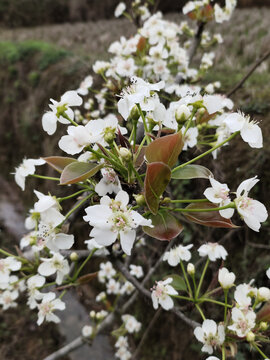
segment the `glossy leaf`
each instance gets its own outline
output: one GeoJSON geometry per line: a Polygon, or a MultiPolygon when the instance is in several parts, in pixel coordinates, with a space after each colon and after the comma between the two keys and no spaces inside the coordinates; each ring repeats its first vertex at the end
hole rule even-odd
{"type": "Polygon", "coordinates": [[[188,290],[187,289],[185,281],[182,277],[176,274],[167,275],[165,279],[170,278],[174,279],[173,280],[170,284],[175,290],[184,291],[188,290]]]}
{"type": "MultiPolygon", "coordinates": [[[[201,211],[203,212],[187,212],[183,213],[186,218],[192,222],[193,222],[206,226],[210,227],[225,228],[237,228],[239,227],[235,225],[230,221],[232,220],[224,218],[220,215],[219,211],[211,211],[205,212],[201,211]]],[[[194,203],[190,204],[185,208],[188,209],[208,209],[215,208],[218,206],[209,202],[205,202],[207,203],[194,203]]]]}
{"type": "Polygon", "coordinates": [[[153,214],[157,214],[158,209],[160,200],[160,197],[163,193],[166,187],[170,180],[171,176],[171,171],[169,167],[165,164],[161,162],[154,162],[147,165],[147,169],[146,174],[144,185],[144,193],[146,202],[149,209],[153,214]]]}
{"type": "Polygon", "coordinates": [[[156,162],[162,162],[166,164],[170,167],[174,166],[178,159],[178,157],[181,152],[183,147],[183,143],[182,136],[181,132],[179,132],[174,134],[165,136],[157,139],[152,142],[147,146],[145,154],[146,158],[149,163],[156,162]]]}
{"type": "Polygon", "coordinates": [[[67,184],[71,184],[83,181],[91,177],[97,173],[103,166],[103,164],[98,165],[94,163],[90,163],[80,162],[77,161],[72,163],[67,166],[66,166],[61,175],[60,180],[60,184],[63,185],[67,184]]]}
{"type": "Polygon", "coordinates": [[[157,215],[150,215],[148,218],[152,220],[153,228],[149,227],[143,227],[143,231],[148,235],[162,241],[169,241],[174,238],[178,236],[182,231],[183,227],[179,220],[169,213],[164,211],[160,211],[157,215]]]}
{"type": "Polygon", "coordinates": [[[73,158],[57,156],[53,156],[49,157],[44,157],[43,159],[52,167],[56,170],[61,173],[66,166],[74,162],[77,162],[77,160],[73,158]]]}
{"type": "Polygon", "coordinates": [[[187,179],[202,178],[209,179],[210,176],[213,177],[213,175],[211,171],[207,168],[203,166],[199,165],[187,165],[184,167],[179,169],[174,172],[172,172],[172,178],[175,179],[187,179]]]}

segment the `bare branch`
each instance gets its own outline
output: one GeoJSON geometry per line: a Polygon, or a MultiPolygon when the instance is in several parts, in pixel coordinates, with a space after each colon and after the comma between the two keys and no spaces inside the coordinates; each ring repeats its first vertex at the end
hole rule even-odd
{"type": "Polygon", "coordinates": [[[247,73],[237,85],[230,91],[225,95],[228,97],[229,97],[233,94],[240,88],[242,87],[242,86],[246,81],[252,74],[261,63],[267,59],[270,55],[270,49],[253,64],[250,69],[247,73]]]}
{"type": "Polygon", "coordinates": [[[44,360],[54,360],[58,359],[76,349],[84,344],[84,338],[81,336],[80,336],[62,348],[53,353],[45,358],[44,360]]]}
{"type": "Polygon", "coordinates": [[[205,25],[205,23],[203,22],[199,22],[198,25],[196,33],[189,51],[189,64],[192,62],[193,58],[195,55],[198,48],[200,44],[202,33],[204,29],[205,25]]]}

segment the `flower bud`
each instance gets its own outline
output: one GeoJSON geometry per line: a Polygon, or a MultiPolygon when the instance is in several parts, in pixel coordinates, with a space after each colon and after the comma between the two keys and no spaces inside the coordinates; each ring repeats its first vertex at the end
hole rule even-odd
{"type": "Polygon", "coordinates": [[[83,327],[82,330],[82,336],[86,338],[90,338],[93,333],[93,329],[92,326],[87,326],[87,325],[83,327]]]}
{"type": "Polygon", "coordinates": [[[130,160],[132,155],[131,154],[131,153],[127,148],[121,147],[119,150],[120,157],[125,161],[129,161],[130,160]]]}
{"type": "Polygon", "coordinates": [[[190,276],[193,276],[195,273],[195,267],[192,263],[188,263],[187,267],[187,271],[190,276]]]}
{"type": "Polygon", "coordinates": [[[91,312],[90,310],[89,316],[90,314],[90,318],[94,319],[96,317],[96,313],[93,309],[91,312]]]}
{"type": "Polygon", "coordinates": [[[267,322],[260,322],[259,326],[260,330],[265,331],[268,329],[268,325],[267,322]]]}
{"type": "Polygon", "coordinates": [[[223,268],[219,270],[218,279],[219,282],[223,289],[228,289],[234,285],[234,282],[236,277],[234,273],[233,272],[229,272],[227,268],[223,267],[223,268]]]}
{"type": "Polygon", "coordinates": [[[270,300],[270,289],[266,287],[262,287],[258,289],[257,298],[258,296],[258,301],[261,302],[267,301],[270,300]]]}
{"type": "Polygon", "coordinates": [[[255,334],[251,331],[249,332],[248,332],[246,336],[246,340],[249,342],[254,342],[255,338],[255,334]]]}
{"type": "Polygon", "coordinates": [[[30,246],[36,245],[37,241],[36,237],[32,237],[31,235],[29,243],[30,246]]]}
{"type": "Polygon", "coordinates": [[[183,122],[185,121],[190,117],[191,113],[189,109],[186,105],[182,104],[176,110],[175,115],[175,119],[176,117],[177,122],[183,122]]]}
{"type": "Polygon", "coordinates": [[[132,109],[131,109],[129,117],[132,121],[137,122],[140,116],[140,113],[138,108],[135,104],[135,107],[134,105],[132,109]]]}
{"type": "Polygon", "coordinates": [[[134,197],[136,201],[137,205],[142,206],[144,206],[146,204],[144,195],[142,194],[138,194],[134,195],[134,197]]]}
{"type": "Polygon", "coordinates": [[[115,135],[114,133],[110,131],[111,132],[107,132],[104,136],[105,143],[106,141],[109,145],[110,144],[114,141],[115,135]]]}
{"type": "Polygon", "coordinates": [[[72,252],[70,255],[70,260],[74,262],[76,262],[77,261],[79,257],[77,253],[76,252],[72,252]]]}
{"type": "Polygon", "coordinates": [[[204,115],[204,114],[206,111],[207,110],[203,107],[201,107],[198,111],[199,115],[204,115]]]}

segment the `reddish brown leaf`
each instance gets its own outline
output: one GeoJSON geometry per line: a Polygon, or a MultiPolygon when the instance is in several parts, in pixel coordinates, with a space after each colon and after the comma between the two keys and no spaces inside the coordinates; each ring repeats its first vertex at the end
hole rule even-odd
{"type": "Polygon", "coordinates": [[[80,162],[77,161],[72,163],[67,166],[66,166],[61,175],[60,180],[60,184],[62,185],[71,184],[84,181],[85,180],[91,177],[97,173],[103,166],[103,164],[98,165],[94,163],[90,163],[80,162]]]}
{"type": "Polygon", "coordinates": [[[91,281],[97,277],[98,272],[94,272],[96,273],[92,273],[84,275],[78,278],[78,280],[77,280],[79,284],[83,284],[87,283],[91,281]]]}
{"type": "Polygon", "coordinates": [[[135,148],[135,156],[137,156],[135,164],[135,168],[139,168],[143,163],[144,162],[144,158],[145,154],[146,146],[143,146],[141,149],[139,154],[137,154],[139,146],[140,145],[136,145],[135,148]]]}
{"type": "Polygon", "coordinates": [[[177,236],[182,232],[183,228],[183,227],[177,218],[167,212],[163,211],[159,211],[157,215],[150,215],[149,219],[151,219],[154,227],[153,228],[149,227],[143,227],[143,231],[150,236],[163,241],[169,241],[177,236]]]}
{"type": "Polygon", "coordinates": [[[137,44],[137,50],[140,52],[142,52],[144,49],[146,45],[146,40],[147,42],[146,38],[141,36],[137,44]]]}
{"type": "MultiPolygon", "coordinates": [[[[186,218],[192,222],[194,222],[205,226],[221,228],[237,228],[239,227],[235,225],[230,221],[232,220],[224,218],[220,215],[219,211],[211,211],[205,212],[201,211],[203,212],[185,212],[183,213],[186,218]]],[[[208,209],[215,208],[218,206],[209,202],[205,202],[207,203],[194,203],[190,204],[185,208],[188,209],[208,209]]]]}
{"type": "Polygon", "coordinates": [[[46,162],[56,170],[61,173],[65,167],[71,163],[76,162],[77,162],[77,160],[73,158],[57,156],[50,156],[52,157],[47,157],[43,158],[46,162]]]}
{"type": "Polygon", "coordinates": [[[145,154],[146,158],[150,163],[155,162],[162,162],[166,164],[170,167],[174,166],[183,147],[183,143],[182,136],[181,132],[179,132],[174,134],[165,136],[157,139],[152,142],[147,146],[145,154]]]}

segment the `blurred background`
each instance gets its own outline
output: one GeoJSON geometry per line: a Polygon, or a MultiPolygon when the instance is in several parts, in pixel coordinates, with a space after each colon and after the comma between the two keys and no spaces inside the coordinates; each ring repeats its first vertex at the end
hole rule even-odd
{"type": "MultiPolygon", "coordinates": [[[[28,180],[28,189],[23,194],[14,182],[12,173],[25,156],[29,158],[60,154],[57,144],[60,134],[49,138],[41,128],[41,116],[48,108],[49,98],[59,99],[66,90],[77,89],[82,79],[91,72],[91,66],[97,59],[108,60],[107,47],[122,35],[131,36],[137,29],[126,19],[115,19],[112,15],[119,0],[0,0],[0,161],[1,165],[0,182],[0,246],[13,251],[24,231],[24,215],[32,204],[32,188],[47,192],[51,185],[34,179],[28,180]]],[[[257,175],[262,180],[253,193],[254,197],[263,202],[269,210],[270,171],[270,141],[269,119],[270,110],[270,62],[268,58],[256,71],[239,91],[232,96],[236,108],[248,113],[260,123],[264,137],[264,150],[250,149],[246,143],[238,141],[225,148],[216,164],[208,159],[207,167],[214,167],[220,181],[227,181],[234,190],[243,179],[257,175]]],[[[239,5],[230,22],[210,25],[211,30],[222,34],[225,42],[216,49],[215,65],[205,78],[204,82],[221,81],[221,91],[227,93],[245,75],[254,62],[270,48],[270,0],[239,0],[239,5]]],[[[20,309],[0,313],[0,360],[39,360],[79,334],[81,326],[87,322],[88,312],[94,305],[95,290],[86,285],[68,300],[71,305],[68,317],[64,318],[61,326],[57,327],[51,324],[37,327],[35,314],[28,311],[22,298],[20,309]]],[[[263,228],[259,235],[245,228],[229,234],[226,238],[226,249],[235,252],[234,262],[227,265],[234,271],[240,273],[240,280],[245,281],[247,275],[257,274],[258,267],[263,270],[256,277],[258,284],[265,282],[264,268],[270,265],[269,221],[263,228]]],[[[141,359],[162,359],[183,360],[188,358],[201,359],[196,351],[200,344],[190,343],[191,331],[172,315],[161,315],[157,328],[153,329],[142,351],[141,359]]],[[[114,359],[108,338],[99,338],[91,354],[87,346],[65,359],[107,359],[114,359]]],[[[187,232],[190,241],[209,239],[218,240],[225,235],[223,230],[214,231],[197,226],[187,232]]],[[[177,22],[182,21],[181,8],[186,1],[160,1],[160,9],[166,13],[166,17],[177,22]]],[[[150,318],[154,315],[151,304],[146,305],[142,300],[134,310],[150,318]]],[[[189,184],[182,182],[182,190],[193,191],[189,184]]],[[[237,360],[247,359],[245,352],[238,352],[237,360]]],[[[199,181],[194,183],[198,193],[203,189],[199,181]]]]}

